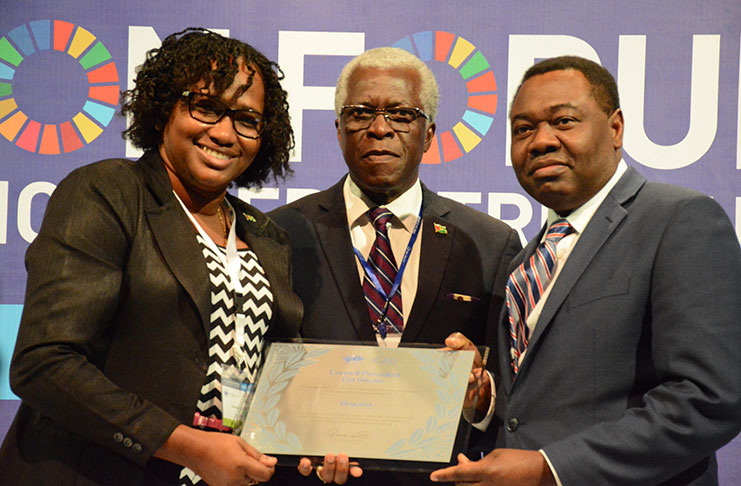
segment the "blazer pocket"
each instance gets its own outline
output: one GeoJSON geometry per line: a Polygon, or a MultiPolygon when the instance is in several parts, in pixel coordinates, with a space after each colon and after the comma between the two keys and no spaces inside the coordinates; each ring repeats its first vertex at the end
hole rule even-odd
{"type": "Polygon", "coordinates": [[[597,285],[589,286],[588,288],[572,292],[569,298],[570,303],[569,308],[575,308],[599,300],[610,297],[622,295],[626,295],[629,291],[630,278],[619,278],[605,281],[597,285]]]}
{"type": "Polygon", "coordinates": [[[480,303],[480,299],[474,296],[464,294],[456,293],[449,293],[445,295],[446,300],[450,300],[458,302],[471,303],[477,304],[480,303]]]}

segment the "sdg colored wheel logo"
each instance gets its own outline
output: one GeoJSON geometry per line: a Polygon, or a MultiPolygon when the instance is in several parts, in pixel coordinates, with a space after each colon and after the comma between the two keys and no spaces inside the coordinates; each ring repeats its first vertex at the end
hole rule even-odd
{"type": "MultiPolygon", "coordinates": [[[[72,152],[90,143],[98,137],[112,120],[119,97],[119,78],[117,70],[106,47],[91,33],[82,27],[59,20],[38,20],[16,27],[0,40],[0,135],[24,150],[41,154],[56,154],[72,152]],[[41,55],[45,52],[68,56],[77,61],[87,80],[87,96],[77,114],[60,123],[48,123],[43,120],[32,120],[18,104],[18,96],[14,95],[14,80],[22,63],[44,62],[41,55]]],[[[48,71],[48,76],[53,78],[56,73],[48,71]]]]}
{"type": "Polygon", "coordinates": [[[490,129],[497,107],[496,81],[489,63],[482,53],[471,43],[465,39],[452,33],[441,31],[423,31],[404,38],[396,42],[393,46],[404,49],[426,62],[433,60],[446,63],[457,71],[465,82],[468,94],[466,110],[461,119],[453,125],[452,129],[436,134],[431,146],[422,159],[422,163],[437,164],[458,159],[478,145],[490,129]]]}

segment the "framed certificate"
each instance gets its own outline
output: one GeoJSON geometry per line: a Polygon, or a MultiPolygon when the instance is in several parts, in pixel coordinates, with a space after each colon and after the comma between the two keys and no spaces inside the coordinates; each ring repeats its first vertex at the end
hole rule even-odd
{"type": "Polygon", "coordinates": [[[327,453],[345,453],[365,469],[429,471],[451,462],[467,445],[470,423],[463,418],[465,396],[475,351],[451,351],[427,347],[384,348],[373,345],[308,342],[274,342],[270,346],[240,435],[262,452],[278,456],[281,463],[296,464],[300,457],[322,457],[327,453]]]}

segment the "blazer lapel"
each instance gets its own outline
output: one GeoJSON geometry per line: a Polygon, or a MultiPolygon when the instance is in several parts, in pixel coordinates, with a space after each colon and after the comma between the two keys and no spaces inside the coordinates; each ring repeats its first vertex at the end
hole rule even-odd
{"type": "Polygon", "coordinates": [[[448,261],[455,235],[455,225],[445,220],[447,234],[442,235],[435,232],[433,223],[441,222],[449,211],[443,200],[423,185],[423,225],[421,237],[421,246],[417,289],[412,308],[408,316],[402,336],[402,342],[416,342],[428,318],[434,304],[439,295],[444,276],[444,267],[448,261]]]}
{"type": "MultiPolygon", "coordinates": [[[[628,214],[627,210],[623,206],[625,202],[635,196],[645,182],[644,178],[630,167],[610,192],[593,216],[578,241],[556,281],[544,305],[536,327],[529,341],[527,353],[523,361],[518,377],[526,371],[528,363],[532,360],[537,351],[541,337],[552,322],[559,309],[586,269],[595,256],[628,214]]],[[[533,252],[535,246],[527,245],[530,251],[527,255],[533,252]]]]}
{"type": "Polygon", "coordinates": [[[271,291],[273,295],[273,315],[269,332],[269,336],[282,336],[291,337],[297,335],[301,317],[302,306],[298,296],[292,293],[289,280],[281,283],[282,276],[289,275],[289,260],[287,250],[289,244],[287,240],[282,244],[266,229],[270,223],[270,219],[244,202],[228,194],[228,198],[235,210],[237,235],[254,251],[271,285],[271,291]],[[281,328],[276,327],[273,323],[277,323],[281,328]],[[294,322],[296,327],[289,327],[294,322]]]}
{"type": "Polygon", "coordinates": [[[146,217],[156,242],[166,263],[178,281],[186,291],[198,310],[204,330],[208,332],[207,328],[210,312],[210,283],[207,269],[190,222],[172,193],[172,188],[159,156],[156,152],[149,152],[138,162],[144,165],[148,185],[155,199],[155,204],[145,209],[146,217]]]}
{"type": "MultiPolygon", "coordinates": [[[[235,209],[236,227],[237,234],[254,252],[258,256],[260,264],[263,268],[268,276],[284,273],[288,273],[286,262],[277,257],[282,254],[282,251],[271,238],[264,237],[264,230],[269,220],[260,214],[260,220],[254,215],[238,200],[228,196],[230,202],[235,209]]],[[[269,277],[268,281],[273,281],[269,277]]]]}
{"type": "MultiPolygon", "coordinates": [[[[316,233],[327,262],[349,317],[361,340],[368,341],[375,341],[375,335],[370,322],[369,314],[358,275],[353,248],[347,223],[347,217],[342,190],[344,179],[328,190],[325,199],[319,203],[321,213],[314,221],[316,233]]],[[[329,318],[338,317],[329,315],[329,318]]]]}

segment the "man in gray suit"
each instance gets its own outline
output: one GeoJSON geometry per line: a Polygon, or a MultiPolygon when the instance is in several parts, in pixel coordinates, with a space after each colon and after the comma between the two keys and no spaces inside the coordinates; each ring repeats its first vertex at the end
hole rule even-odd
{"type": "Polygon", "coordinates": [[[512,163],[520,183],[530,195],[549,208],[547,228],[557,221],[561,229],[550,254],[556,262],[545,281],[542,296],[519,315],[518,288],[522,288],[521,270],[530,268],[532,256],[550,258],[542,251],[545,229],[512,261],[506,308],[495,322],[499,329],[498,356],[502,374],[495,407],[498,448],[476,463],[460,455],[459,465],[432,473],[433,481],[474,482],[481,485],[717,485],[716,450],[736,436],[741,428],[741,370],[738,355],[741,344],[741,251],[728,217],[713,199],[685,188],[648,182],[621,159],[623,120],[614,79],[605,68],[584,59],[568,56],[539,62],[527,71],[511,106],[512,163]]]}
{"type": "MultiPolygon", "coordinates": [[[[365,52],[348,63],[339,77],[335,98],[337,136],[349,173],[332,187],[270,212],[270,216],[290,234],[292,240],[294,289],[305,305],[300,334],[306,338],[377,342],[391,347],[408,342],[442,344],[448,335],[460,331],[477,344],[495,345],[496,335],[486,331],[487,314],[498,313],[503,303],[508,263],[522,247],[516,232],[499,220],[434,193],[419,181],[419,167],[423,155],[433,141],[439,89],[432,73],[422,61],[400,48],[379,48],[365,52]],[[400,313],[395,300],[389,305],[388,314],[397,313],[399,327],[389,321],[382,333],[379,324],[384,322],[370,311],[364,286],[368,284],[367,265],[377,234],[367,212],[378,205],[394,214],[385,225],[400,281],[400,313]]],[[[363,478],[351,480],[355,484],[410,484],[411,480],[367,471],[363,478]]],[[[385,307],[382,298],[377,307],[385,307]]]]}

